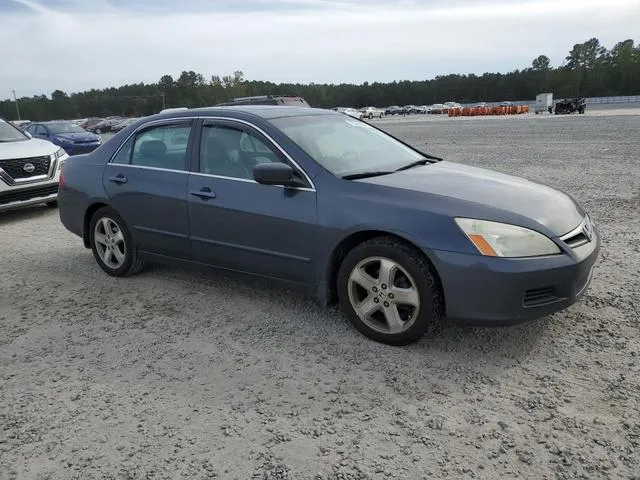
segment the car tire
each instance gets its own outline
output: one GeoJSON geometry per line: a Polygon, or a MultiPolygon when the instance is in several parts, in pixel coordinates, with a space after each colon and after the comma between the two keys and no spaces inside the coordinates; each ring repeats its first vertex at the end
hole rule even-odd
{"type": "Polygon", "coordinates": [[[357,246],[348,253],[340,265],[337,278],[337,288],[340,305],[356,329],[369,338],[388,345],[405,345],[416,341],[422,337],[430,325],[438,321],[442,314],[443,296],[439,280],[435,269],[424,255],[409,244],[392,237],[376,237],[357,246]]]}
{"type": "Polygon", "coordinates": [[[134,244],[132,236],[122,217],[110,207],[106,206],[96,211],[92,217],[89,226],[89,236],[90,244],[94,257],[101,268],[108,274],[115,277],[123,277],[133,275],[141,271],[144,267],[144,263],[138,250],[134,244]]]}
{"type": "Polygon", "coordinates": [[[52,208],[57,208],[58,205],[57,200],[53,200],[53,201],[46,202],[46,206],[52,208]]]}

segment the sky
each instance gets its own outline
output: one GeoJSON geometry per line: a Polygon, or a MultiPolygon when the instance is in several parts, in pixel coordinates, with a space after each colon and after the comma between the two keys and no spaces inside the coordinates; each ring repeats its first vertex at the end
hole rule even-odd
{"type": "Polygon", "coordinates": [[[193,70],[206,76],[225,75],[241,69],[247,79],[278,82],[353,83],[401,80],[421,80],[451,73],[505,72],[528,67],[536,56],[546,54],[554,66],[561,65],[572,46],[596,36],[607,49],[628,37],[640,42],[640,0],[145,0],[0,0],[0,99],[11,97],[14,88],[18,97],[48,94],[57,89],[73,92],[139,82],[156,82],[165,73],[177,78],[182,70],[193,70]]]}

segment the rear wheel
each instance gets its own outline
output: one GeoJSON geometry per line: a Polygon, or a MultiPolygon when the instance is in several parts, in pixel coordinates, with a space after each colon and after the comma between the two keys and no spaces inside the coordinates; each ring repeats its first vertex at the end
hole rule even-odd
{"type": "Polygon", "coordinates": [[[404,345],[418,340],[427,330],[430,324],[441,316],[442,296],[440,285],[435,271],[426,258],[412,247],[401,241],[390,237],[378,237],[363,243],[349,252],[341,264],[338,274],[337,285],[340,304],[352,323],[361,333],[379,342],[392,345],[404,345]]]}
{"type": "Polygon", "coordinates": [[[109,275],[120,277],[132,275],[142,270],[144,264],[133,242],[131,234],[122,218],[111,207],[103,207],[96,211],[91,220],[89,229],[90,237],[90,244],[95,258],[100,267],[109,275]]]}

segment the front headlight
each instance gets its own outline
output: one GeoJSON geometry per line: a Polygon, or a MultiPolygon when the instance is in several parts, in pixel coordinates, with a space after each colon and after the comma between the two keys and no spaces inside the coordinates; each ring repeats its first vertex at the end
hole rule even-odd
{"type": "Polygon", "coordinates": [[[57,170],[61,170],[65,160],[68,156],[67,152],[62,148],[60,148],[55,152],[54,157],[57,161],[58,159],[58,165],[57,170]]]}
{"type": "Polygon", "coordinates": [[[54,153],[55,159],[59,159],[64,157],[67,155],[66,151],[62,148],[60,148],[54,153]]]}
{"type": "Polygon", "coordinates": [[[560,248],[550,239],[544,235],[526,228],[513,225],[489,221],[465,218],[458,218],[454,220],[478,250],[485,256],[512,257],[524,257],[550,255],[562,253],[560,248]]]}

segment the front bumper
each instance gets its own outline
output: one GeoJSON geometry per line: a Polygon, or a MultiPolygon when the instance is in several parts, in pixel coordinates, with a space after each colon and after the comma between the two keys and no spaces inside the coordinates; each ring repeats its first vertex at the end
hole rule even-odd
{"type": "Polygon", "coordinates": [[[68,156],[65,155],[60,158],[51,161],[48,174],[15,180],[11,177],[4,176],[0,177],[0,211],[4,211],[27,206],[51,202],[57,200],[58,194],[60,172],[61,168],[68,156]]]}
{"type": "Polygon", "coordinates": [[[5,190],[0,190],[0,211],[10,210],[16,208],[43,203],[47,203],[56,200],[58,195],[58,179],[52,181],[42,182],[18,188],[16,187],[5,190]]]}
{"type": "Polygon", "coordinates": [[[526,258],[500,258],[433,250],[431,257],[440,276],[445,298],[446,317],[451,321],[468,325],[485,326],[513,325],[545,316],[567,308],[574,303],[583,295],[591,281],[593,269],[599,253],[600,238],[596,229],[590,242],[560,255],[526,258]]]}

